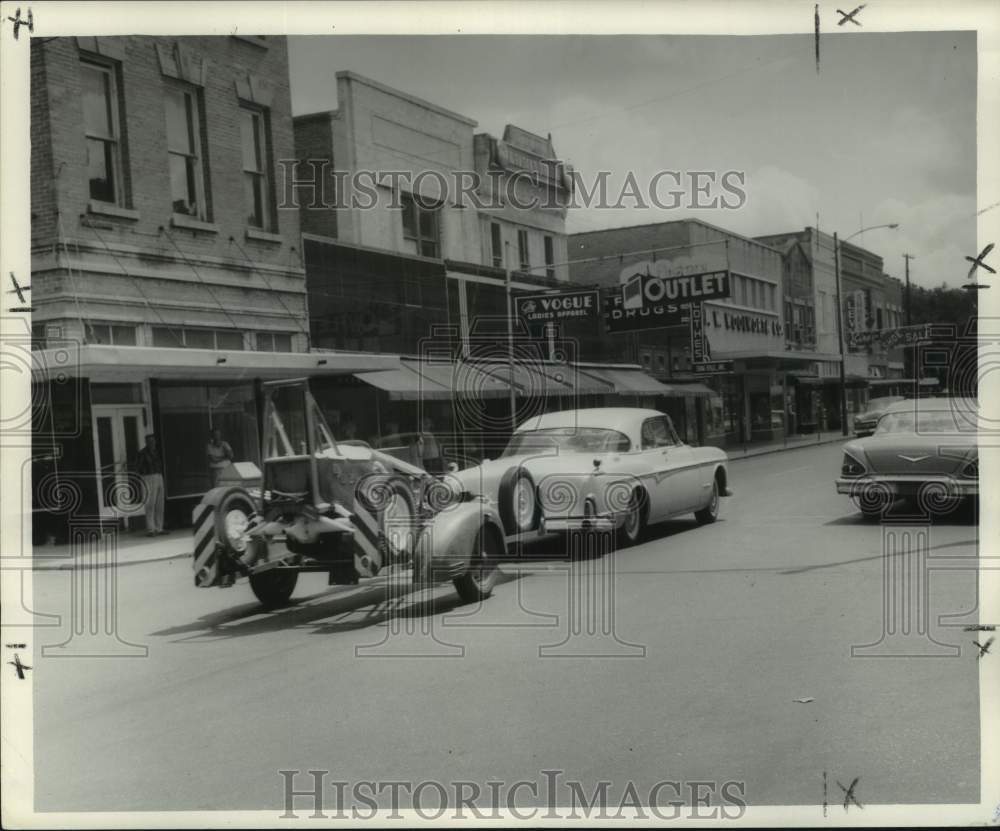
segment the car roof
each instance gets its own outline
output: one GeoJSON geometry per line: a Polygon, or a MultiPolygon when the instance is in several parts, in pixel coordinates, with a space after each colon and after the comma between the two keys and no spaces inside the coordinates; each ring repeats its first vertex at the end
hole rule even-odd
{"type": "Polygon", "coordinates": [[[594,427],[618,430],[632,435],[645,419],[666,415],[660,411],[640,408],[605,407],[569,410],[547,413],[530,418],[517,427],[516,432],[531,430],[565,427],[594,427]]]}

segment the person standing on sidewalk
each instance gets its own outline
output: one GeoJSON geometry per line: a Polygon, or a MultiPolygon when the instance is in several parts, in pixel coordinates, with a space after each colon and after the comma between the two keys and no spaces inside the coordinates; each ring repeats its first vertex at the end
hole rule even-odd
{"type": "Polygon", "coordinates": [[[147,536],[151,537],[168,533],[163,529],[164,504],[165,498],[162,459],[158,450],[155,434],[150,433],[145,436],[145,445],[138,453],[136,470],[141,475],[145,485],[145,510],[147,530],[147,536]]]}
{"type": "Polygon", "coordinates": [[[222,472],[234,458],[233,451],[229,443],[223,440],[221,431],[217,428],[211,431],[206,451],[213,487],[217,486],[222,472]]]}

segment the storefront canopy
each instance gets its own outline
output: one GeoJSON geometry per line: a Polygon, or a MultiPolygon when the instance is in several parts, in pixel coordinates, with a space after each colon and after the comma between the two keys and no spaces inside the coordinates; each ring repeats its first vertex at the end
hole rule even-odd
{"type": "Polygon", "coordinates": [[[874,387],[901,385],[912,385],[916,383],[923,387],[935,387],[939,385],[939,379],[932,377],[926,377],[918,379],[908,378],[882,378],[870,379],[869,384],[874,387]]]}
{"type": "Polygon", "coordinates": [[[390,400],[398,401],[433,400],[448,400],[454,396],[449,388],[437,383],[406,366],[395,369],[355,374],[358,379],[387,393],[390,400]]]}
{"type": "Polygon", "coordinates": [[[670,395],[676,392],[675,388],[662,383],[648,375],[641,368],[595,366],[581,365],[580,372],[605,382],[611,387],[613,392],[620,395],[670,395]]]}
{"type": "Polygon", "coordinates": [[[103,345],[87,344],[81,345],[68,342],[64,345],[32,352],[32,377],[34,381],[60,377],[88,378],[96,382],[139,382],[147,378],[192,381],[246,381],[343,374],[399,368],[398,356],[367,353],[333,352],[292,353],[103,345]]]}
{"type": "Polygon", "coordinates": [[[466,362],[412,361],[404,359],[401,364],[426,379],[450,391],[453,396],[471,398],[496,398],[509,396],[509,386],[488,373],[481,371],[475,363],[466,362]]]}
{"type": "Polygon", "coordinates": [[[704,384],[700,383],[685,383],[672,386],[673,395],[684,397],[686,396],[704,398],[711,397],[718,394],[704,384]]]}

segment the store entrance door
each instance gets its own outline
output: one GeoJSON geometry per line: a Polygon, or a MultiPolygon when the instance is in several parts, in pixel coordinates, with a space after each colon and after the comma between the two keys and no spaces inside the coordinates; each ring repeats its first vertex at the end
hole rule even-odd
{"type": "Polygon", "coordinates": [[[98,504],[102,519],[113,519],[124,518],[127,528],[129,517],[143,513],[142,490],[137,484],[137,476],[129,476],[130,465],[134,463],[143,444],[143,407],[139,405],[93,405],[93,434],[98,481],[98,504]]]}

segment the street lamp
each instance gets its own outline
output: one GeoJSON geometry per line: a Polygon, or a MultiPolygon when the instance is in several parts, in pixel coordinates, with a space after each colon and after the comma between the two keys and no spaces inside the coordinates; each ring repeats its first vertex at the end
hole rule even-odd
{"type": "MultiPolygon", "coordinates": [[[[848,436],[846,388],[846,353],[844,340],[840,263],[840,242],[835,231],[833,235],[834,244],[837,320],[840,360],[841,423],[843,436],[848,436]]],[[[858,230],[844,240],[849,240],[866,231],[884,228],[895,229],[899,227],[898,223],[884,224],[866,227],[858,230]]]]}

